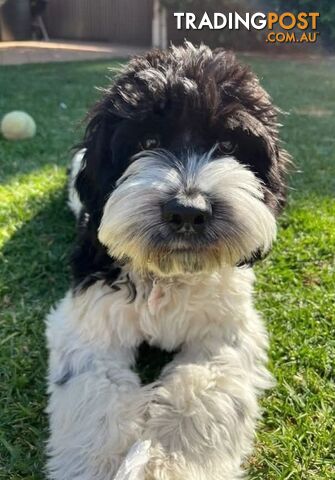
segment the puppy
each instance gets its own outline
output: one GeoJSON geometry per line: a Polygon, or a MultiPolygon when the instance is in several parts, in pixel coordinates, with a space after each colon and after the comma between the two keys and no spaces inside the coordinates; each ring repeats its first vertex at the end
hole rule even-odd
{"type": "Polygon", "coordinates": [[[276,217],[285,201],[284,179],[288,156],[278,143],[277,110],[253,73],[230,53],[187,43],[182,47],[153,52],[134,58],[113,81],[91,113],[81,151],[75,157],[70,186],[70,202],[78,219],[78,237],[72,260],[72,285],[65,297],[47,319],[47,334],[49,351],[49,404],[50,428],[48,469],[50,478],[56,480],[110,480],[114,479],[171,480],[234,480],[242,477],[242,464],[251,450],[256,422],[259,417],[258,396],[271,385],[271,377],[266,368],[267,333],[253,305],[252,293],[254,277],[251,265],[268,253],[276,234],[276,217]],[[143,386],[136,370],[137,353],[142,343],[174,353],[156,381],[143,386]]]}

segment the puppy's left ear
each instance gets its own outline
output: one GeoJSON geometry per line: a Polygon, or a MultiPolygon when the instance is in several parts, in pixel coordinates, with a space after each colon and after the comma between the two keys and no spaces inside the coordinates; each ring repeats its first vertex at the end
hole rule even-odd
{"type": "Polygon", "coordinates": [[[286,203],[287,187],[287,173],[291,162],[291,158],[287,151],[283,148],[279,135],[281,125],[278,121],[278,116],[285,114],[281,110],[274,105],[271,99],[259,84],[259,96],[262,100],[259,106],[259,111],[257,114],[260,125],[259,136],[262,140],[266,157],[264,164],[268,166],[265,178],[265,200],[267,204],[271,209],[275,215],[279,215],[286,203]]]}
{"type": "Polygon", "coordinates": [[[286,203],[287,191],[286,177],[288,168],[291,163],[290,155],[286,151],[280,144],[276,134],[272,145],[270,149],[268,149],[268,154],[271,158],[266,187],[265,196],[265,200],[268,205],[276,215],[280,214],[286,203]]]}
{"type": "Polygon", "coordinates": [[[86,211],[92,215],[97,215],[103,208],[106,193],[112,189],[117,179],[116,159],[114,157],[112,149],[112,140],[117,126],[120,120],[114,115],[101,111],[97,108],[96,113],[92,115],[85,132],[84,140],[81,145],[85,150],[82,167],[76,179],[76,188],[79,194],[80,199],[84,206],[86,211]]]}
{"type": "Polygon", "coordinates": [[[239,127],[232,129],[236,142],[239,147],[237,153],[238,159],[249,166],[260,179],[264,186],[264,192],[265,202],[275,215],[280,213],[284,206],[286,201],[286,180],[287,170],[291,162],[289,155],[282,146],[279,137],[277,118],[278,111],[272,104],[266,93],[260,88],[260,98],[264,97],[263,105],[261,102],[259,109],[252,115],[248,112],[239,112],[235,119],[239,127]]]}

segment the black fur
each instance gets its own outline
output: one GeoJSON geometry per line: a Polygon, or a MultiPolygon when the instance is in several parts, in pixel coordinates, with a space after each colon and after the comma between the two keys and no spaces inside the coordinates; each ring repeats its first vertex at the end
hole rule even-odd
{"type": "Polygon", "coordinates": [[[82,214],[78,224],[78,231],[77,240],[71,256],[71,261],[73,281],[73,287],[76,289],[86,289],[98,280],[102,280],[112,286],[121,272],[121,265],[117,264],[107,253],[106,248],[97,240],[97,231],[93,222],[89,220],[87,214],[82,214]]]}
{"type": "Polygon", "coordinates": [[[96,238],[105,202],[115,187],[117,181],[129,165],[131,159],[141,148],[146,139],[159,139],[159,146],[181,157],[185,149],[205,153],[218,143],[218,156],[224,154],[225,145],[230,142],[234,149],[234,156],[241,162],[248,165],[263,182],[265,191],[265,201],[276,214],[280,211],[285,201],[285,189],[284,176],[289,157],[278,142],[277,110],[255,76],[248,67],[241,65],[232,53],[219,49],[213,51],[204,46],[197,48],[185,43],[184,47],[163,51],[155,50],[144,56],[135,57],[104,91],[103,97],[92,110],[82,146],[86,149],[85,165],[77,177],[76,186],[84,206],[87,221],[81,223],[78,242],[72,261],[73,273],[75,285],[88,286],[98,278],[103,278],[111,284],[117,279],[121,266],[107,254],[105,249],[96,238]]]}
{"type": "Polygon", "coordinates": [[[136,363],[134,367],[134,371],[140,376],[142,384],[145,385],[150,383],[159,378],[161,372],[166,365],[171,362],[176,354],[180,350],[166,351],[154,346],[150,345],[146,342],[142,342],[138,348],[136,354],[136,363]]]}

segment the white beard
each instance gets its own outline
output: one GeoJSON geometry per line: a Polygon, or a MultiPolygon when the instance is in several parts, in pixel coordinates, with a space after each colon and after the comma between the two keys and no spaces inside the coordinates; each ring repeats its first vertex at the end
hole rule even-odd
{"type": "Polygon", "coordinates": [[[150,271],[159,276],[181,275],[185,273],[208,272],[215,271],[226,265],[233,266],[251,257],[256,250],[265,253],[269,250],[276,235],[276,220],[264,201],[263,185],[250,169],[231,157],[212,159],[212,151],[202,156],[190,155],[181,163],[169,152],[163,150],[142,152],[127,169],[105,204],[98,235],[100,242],[106,246],[111,256],[121,261],[131,260],[133,269],[141,273],[150,271]],[[199,252],[195,246],[186,253],[178,253],[178,248],[183,246],[183,240],[169,242],[169,226],[161,220],[161,205],[171,198],[171,192],[187,195],[191,190],[197,190],[215,201],[220,207],[220,212],[214,215],[212,224],[208,226],[207,236],[212,240],[199,252]],[[158,236],[167,240],[158,248],[155,239],[158,236]]]}

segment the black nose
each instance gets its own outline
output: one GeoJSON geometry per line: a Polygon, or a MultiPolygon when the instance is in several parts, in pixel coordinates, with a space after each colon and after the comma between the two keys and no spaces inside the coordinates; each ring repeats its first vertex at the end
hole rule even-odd
{"type": "Polygon", "coordinates": [[[202,197],[186,202],[176,198],[173,199],[164,204],[162,208],[162,214],[163,218],[176,233],[196,232],[200,233],[204,230],[212,212],[210,204],[202,197]]]}

